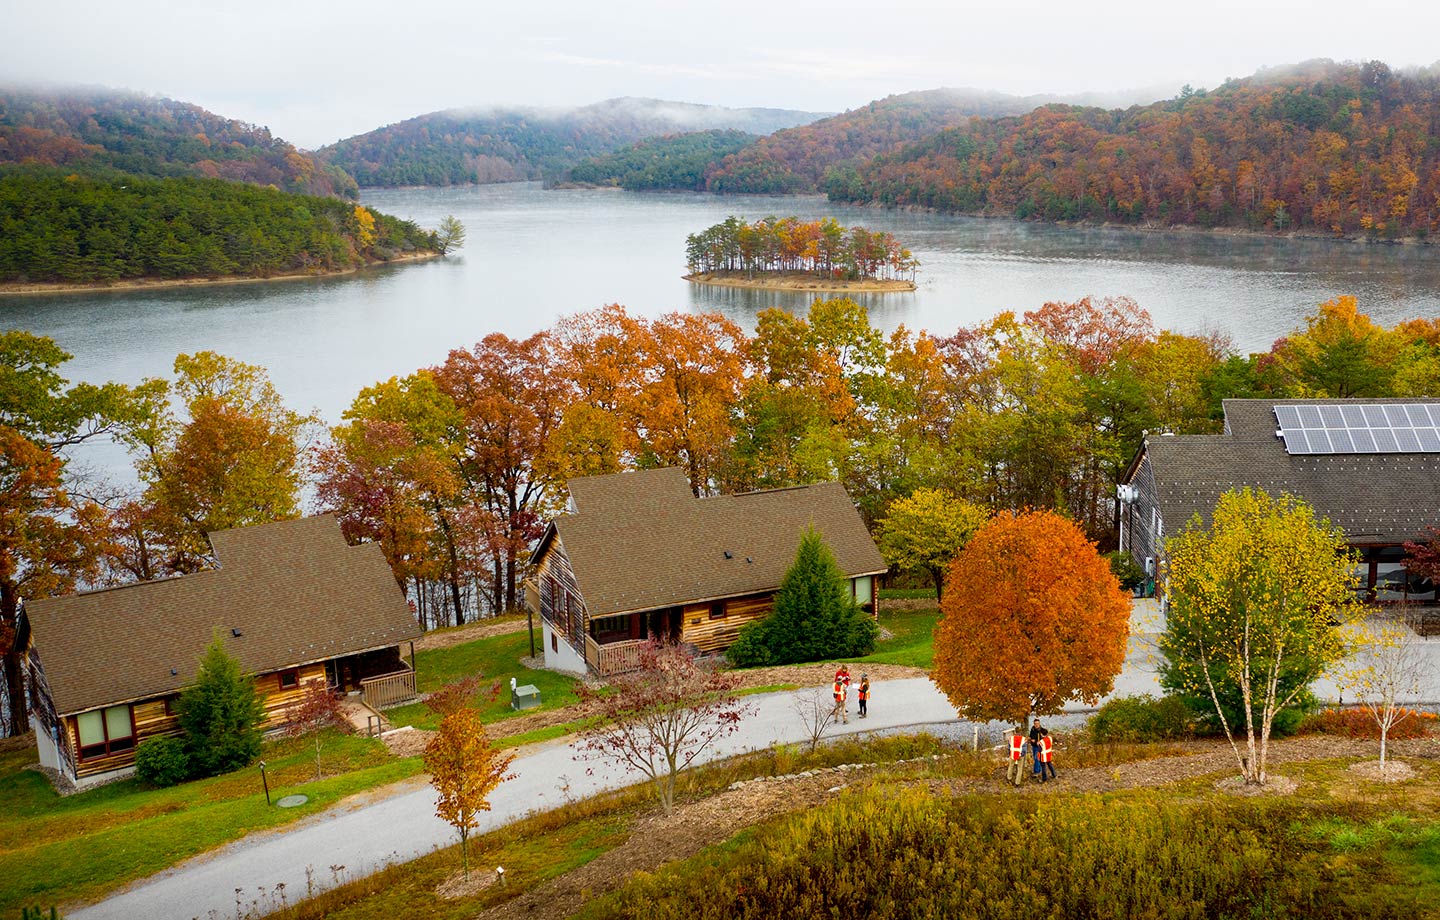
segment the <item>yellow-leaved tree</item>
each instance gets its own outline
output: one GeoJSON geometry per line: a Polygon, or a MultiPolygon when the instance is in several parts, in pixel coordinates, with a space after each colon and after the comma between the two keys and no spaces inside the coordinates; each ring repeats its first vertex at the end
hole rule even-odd
{"type": "Polygon", "coordinates": [[[502,782],[511,777],[506,772],[514,755],[501,753],[492,748],[476,710],[460,705],[445,716],[437,733],[427,745],[423,760],[437,794],[436,815],[456,828],[462,845],[462,868],[468,880],[468,839],[471,831],[479,826],[479,812],[490,810],[489,794],[502,782]]]}
{"type": "Polygon", "coordinates": [[[1317,515],[1305,501],[1287,494],[1276,498],[1248,488],[1221,495],[1207,528],[1197,515],[1180,534],[1166,542],[1168,564],[1165,571],[1166,629],[1160,644],[1167,661],[1162,670],[1162,683],[1173,689],[1209,697],[1236,755],[1246,784],[1265,784],[1269,737],[1276,716],[1347,653],[1346,627],[1362,612],[1354,594],[1353,566],[1342,531],[1317,515]],[[1236,739],[1243,729],[1244,752],[1236,739]]]}
{"type": "Polygon", "coordinates": [[[928,573],[933,580],[937,599],[941,597],[945,569],[988,518],[988,509],[938,489],[922,488],[892,503],[881,526],[877,542],[886,562],[902,570],[928,573]]]}

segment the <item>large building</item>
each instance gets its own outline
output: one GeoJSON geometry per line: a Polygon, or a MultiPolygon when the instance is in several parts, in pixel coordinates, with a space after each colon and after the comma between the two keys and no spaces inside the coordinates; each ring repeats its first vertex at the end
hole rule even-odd
{"type": "Polygon", "coordinates": [[[1247,486],[1277,496],[1285,492],[1303,499],[1341,529],[1360,558],[1357,573],[1366,600],[1435,602],[1436,586],[1405,572],[1403,543],[1426,538],[1429,526],[1440,526],[1440,399],[1233,399],[1224,401],[1225,427],[1223,435],[1149,435],[1118,486],[1120,547],[1153,574],[1164,560],[1164,543],[1197,516],[1206,524],[1221,494],[1247,486]]]}
{"type": "Polygon", "coordinates": [[[812,525],[824,538],[850,583],[854,599],[873,611],[875,578],[888,569],[844,487],[834,483],[696,499],[682,469],[667,468],[570,480],[570,512],[559,516],[548,527],[532,558],[536,573],[526,587],[527,605],[543,619],[546,667],[577,673],[612,673],[633,666],[639,645],[650,638],[691,644],[702,652],[721,652],[735,641],[742,626],[769,613],[775,593],[794,559],[803,533],[812,525]]]}
{"type": "Polygon", "coordinates": [[[378,544],[348,545],[334,516],[323,516],[216,532],[209,536],[217,564],[211,569],[180,577],[30,602],[25,608],[21,639],[28,651],[31,706],[41,764],[72,784],[82,786],[132,771],[136,746],[147,738],[179,732],[174,704],[181,691],[193,682],[202,657],[216,636],[254,679],[265,706],[267,729],[281,726],[307,686],[318,685],[346,691],[382,690],[391,695],[400,684],[414,696],[414,672],[402,659],[400,645],[421,634],[378,544]]]}

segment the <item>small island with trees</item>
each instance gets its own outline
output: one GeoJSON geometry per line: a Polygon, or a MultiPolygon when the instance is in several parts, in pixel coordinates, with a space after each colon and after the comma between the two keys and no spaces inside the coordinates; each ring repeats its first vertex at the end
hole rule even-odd
{"type": "Polygon", "coordinates": [[[808,222],[795,217],[767,217],[752,224],[734,216],[686,238],[688,281],[726,286],[802,290],[884,292],[914,290],[919,261],[889,233],[857,226],[846,229],[832,217],[808,222]]]}

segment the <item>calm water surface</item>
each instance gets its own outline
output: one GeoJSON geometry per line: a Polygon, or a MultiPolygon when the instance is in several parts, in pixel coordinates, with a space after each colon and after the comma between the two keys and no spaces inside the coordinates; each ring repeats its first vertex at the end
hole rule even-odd
{"type": "MultiPolygon", "coordinates": [[[[151,292],[0,297],[0,327],[24,329],[52,337],[77,357],[66,368],[71,379],[126,381],[168,373],[176,353],[210,349],[266,367],[292,407],[317,410],[333,422],[362,386],[442,361],[449,349],[471,344],[492,330],[520,336],[545,327],[563,315],[617,301],[646,316],[677,310],[719,310],[747,327],[760,309],[775,305],[802,312],[813,295],[693,286],[682,280],[684,237],[733,213],[752,219],[771,214],[823,215],[894,232],[923,262],[917,292],[860,296],[877,324],[949,332],[1006,310],[1025,311],[1050,300],[1124,294],[1136,298],[1162,326],[1184,331],[1225,330],[1242,350],[1264,350],[1322,301],[1343,293],[1357,294],[1364,309],[1382,323],[1440,314],[1440,252],[1430,248],[1071,228],[836,206],[816,197],[786,199],[541,189],[536,183],[453,189],[366,190],[366,205],[434,227],[445,214],[456,214],[469,230],[466,249],[441,261],[372,270],[346,278],[219,286],[151,292]]],[[[103,468],[125,464],[100,452],[94,461],[103,468]]]]}

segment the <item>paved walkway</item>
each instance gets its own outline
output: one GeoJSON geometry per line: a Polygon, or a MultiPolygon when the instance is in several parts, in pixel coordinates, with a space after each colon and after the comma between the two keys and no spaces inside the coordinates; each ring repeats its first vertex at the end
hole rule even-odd
{"type": "MultiPolygon", "coordinates": [[[[434,795],[428,786],[411,783],[411,788],[374,802],[339,807],[286,828],[255,834],[215,852],[196,857],[93,906],[66,914],[73,920],[127,920],[142,917],[158,920],[216,920],[237,917],[236,888],[241,889],[241,906],[270,905],[276,885],[283,882],[290,902],[306,891],[306,869],[310,868],[317,890],[334,884],[333,866],[342,866],[344,877],[363,876],[387,864],[411,859],[456,841],[453,828],[434,817],[434,795]]],[[[492,798],[492,811],[483,816],[480,834],[526,815],[641,780],[601,761],[580,760],[571,745],[564,740],[526,748],[513,765],[516,778],[501,785],[492,798]]],[[[963,736],[970,727],[956,724],[957,713],[926,678],[874,682],[870,718],[836,726],[829,736],[944,722],[963,736]]],[[[803,728],[792,704],[798,692],[763,694],[748,698],[755,708],[738,732],[708,752],[708,761],[776,744],[805,741],[803,728]]],[[[1160,694],[1155,665],[1160,659],[1155,641],[1161,626],[1156,608],[1143,602],[1136,604],[1127,662],[1116,682],[1115,695],[1160,694]]],[[[1440,665],[1440,641],[1430,640],[1425,646],[1440,665]]],[[[1426,688],[1421,699],[1440,700],[1439,685],[1426,688]]],[[[1322,698],[1335,698],[1324,685],[1319,687],[1322,698]]],[[[1440,680],[1440,666],[1436,666],[1430,684],[1440,680]]],[[[1069,707],[1076,714],[1085,707],[1069,707]]]]}

